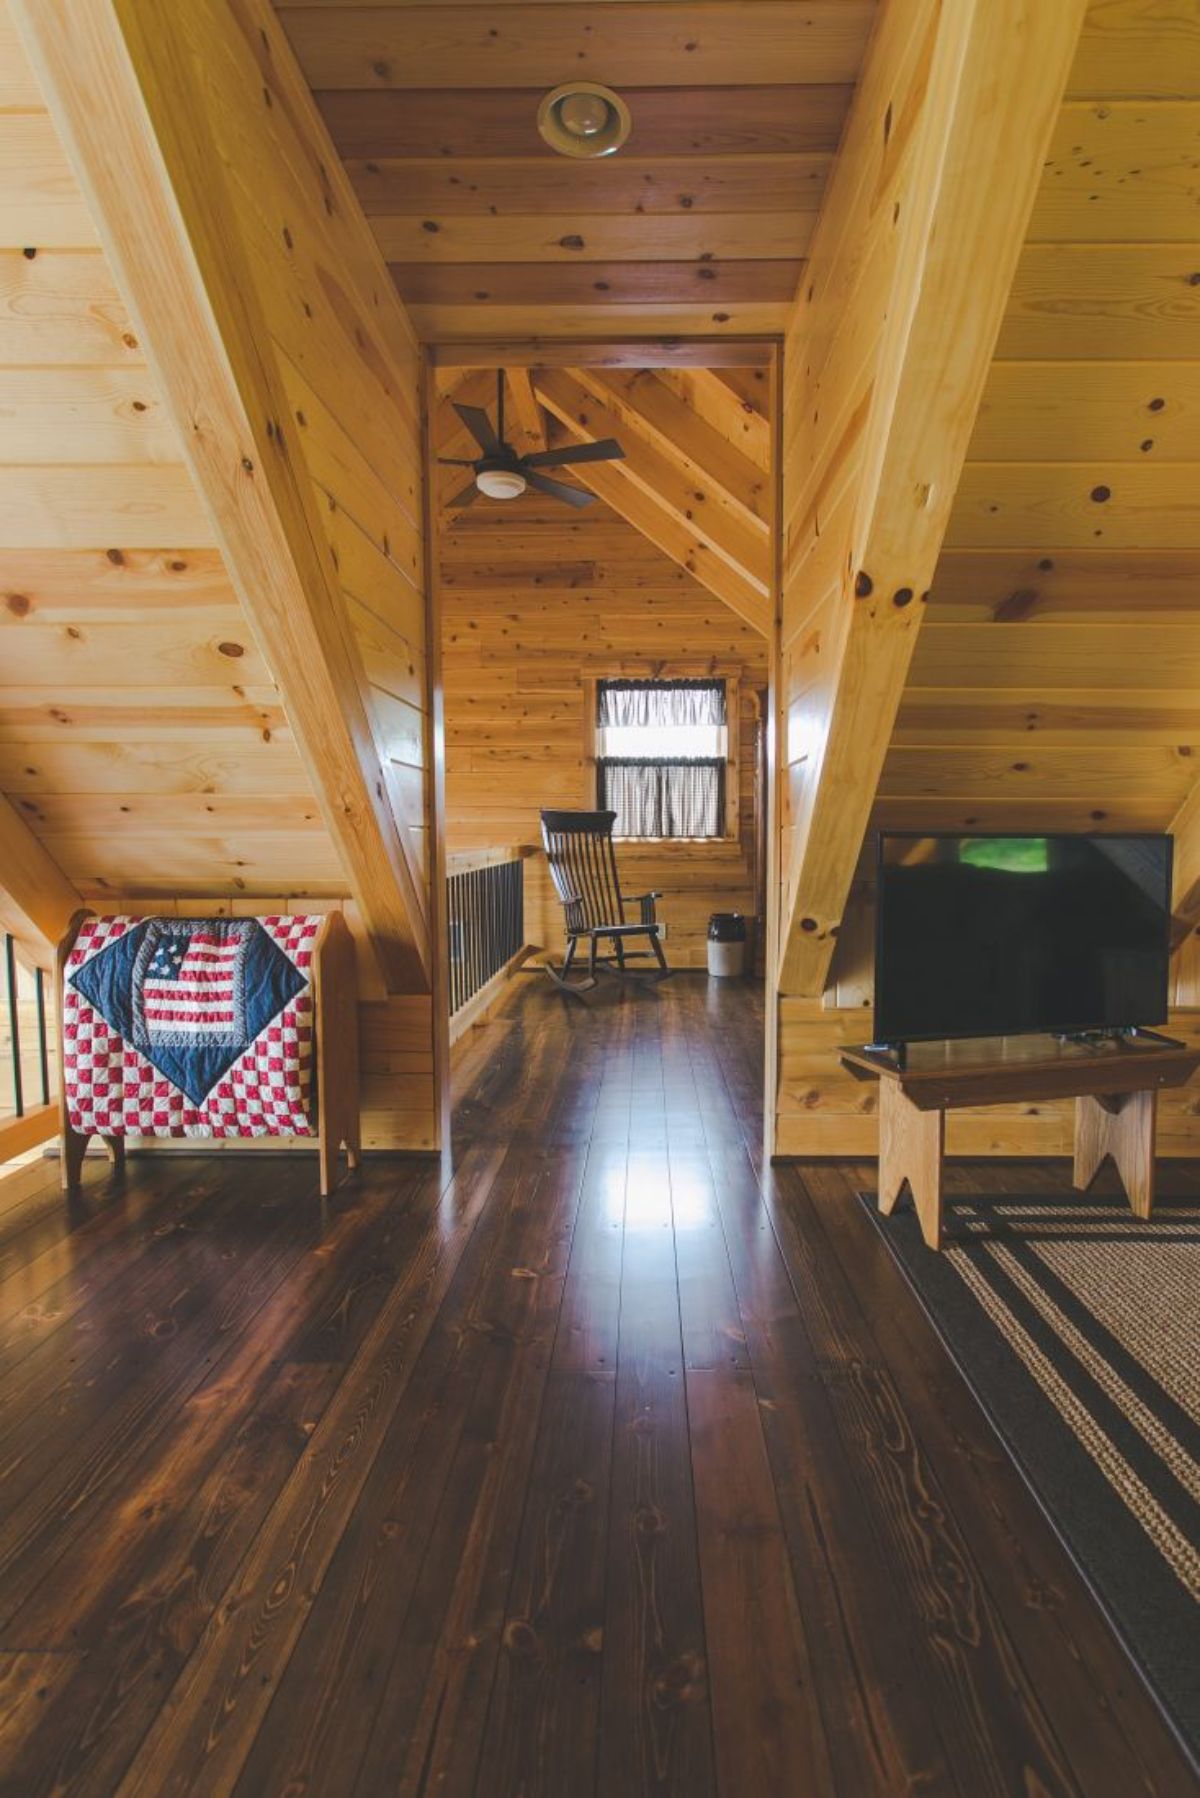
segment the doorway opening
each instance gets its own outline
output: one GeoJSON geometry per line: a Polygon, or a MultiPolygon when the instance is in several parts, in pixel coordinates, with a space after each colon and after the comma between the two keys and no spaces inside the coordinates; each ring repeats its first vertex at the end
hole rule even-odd
{"type": "Polygon", "coordinates": [[[655,892],[670,967],[695,977],[707,970],[709,921],[714,913],[741,913],[748,923],[748,978],[761,978],[766,962],[773,647],[777,588],[778,348],[773,342],[715,343],[442,346],[431,352],[427,374],[430,540],[444,716],[446,959],[451,1044],[457,1044],[511,994],[512,983],[564,958],[564,917],[542,850],[542,810],[615,811],[614,835],[624,892],[655,892]]]}

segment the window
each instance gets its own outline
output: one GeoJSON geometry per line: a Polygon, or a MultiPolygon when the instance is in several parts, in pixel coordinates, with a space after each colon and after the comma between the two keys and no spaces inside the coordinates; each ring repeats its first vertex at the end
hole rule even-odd
{"type": "Polygon", "coordinates": [[[615,834],[622,837],[683,838],[719,838],[725,835],[726,781],[728,738],[726,682],[718,679],[673,680],[602,680],[597,683],[596,741],[598,805],[616,812],[615,834]]]}

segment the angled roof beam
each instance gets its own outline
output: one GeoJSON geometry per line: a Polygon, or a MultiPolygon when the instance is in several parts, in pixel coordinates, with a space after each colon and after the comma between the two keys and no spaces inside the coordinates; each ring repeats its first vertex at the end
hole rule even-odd
{"type": "Polygon", "coordinates": [[[817,997],[823,990],[938,554],[1084,13],[1086,0],[892,0],[881,11],[784,350],[784,558],[779,689],[788,728],[781,733],[788,801],[778,947],[779,987],[786,994],[817,997]]]}
{"type": "Polygon", "coordinates": [[[53,949],[64,934],[72,915],[86,903],[10,801],[0,794],[0,923],[11,935],[38,948],[53,949]]]}
{"type": "Polygon", "coordinates": [[[14,0],[13,10],[85,192],[213,523],[249,622],[277,681],[323,816],[390,991],[428,991],[431,961],[426,893],[415,845],[389,799],[384,754],[321,515],[324,500],[293,425],[284,379],[285,343],[304,343],[326,378],[366,385],[380,405],[363,426],[401,438],[419,414],[418,353],[406,318],[309,92],[267,0],[92,0],[14,0]],[[284,248],[319,265],[310,294],[294,270],[280,277],[284,248]],[[343,361],[327,367],[331,330],[316,331],[336,311],[343,314],[343,361]],[[274,225],[274,207],[289,221],[282,234],[274,225]],[[398,368],[403,345],[411,378],[398,368]]]}
{"type": "Polygon", "coordinates": [[[766,635],[771,623],[768,544],[741,522],[723,513],[689,480],[684,470],[654,446],[623,430],[621,419],[564,370],[544,370],[534,375],[537,398],[579,442],[591,442],[611,436],[621,438],[625,456],[621,461],[580,464],[569,471],[749,623],[766,635]]]}
{"type": "Polygon", "coordinates": [[[1172,904],[1174,922],[1173,949],[1177,951],[1200,924],[1200,778],[1191,787],[1169,827],[1174,843],[1173,893],[1172,904]]]}
{"type": "Polygon", "coordinates": [[[520,454],[541,452],[548,448],[545,417],[534,391],[530,370],[522,365],[505,370],[512,413],[509,423],[510,437],[520,454]]]}
{"type": "Polygon", "coordinates": [[[614,371],[582,370],[576,378],[620,417],[625,427],[678,463],[690,478],[713,494],[720,506],[736,515],[767,544],[770,534],[770,479],[742,451],[685,403],[654,371],[614,371]]]}

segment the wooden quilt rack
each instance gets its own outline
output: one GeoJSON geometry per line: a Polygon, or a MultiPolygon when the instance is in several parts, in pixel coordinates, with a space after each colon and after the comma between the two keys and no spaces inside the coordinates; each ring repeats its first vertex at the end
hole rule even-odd
{"type": "MultiPolygon", "coordinates": [[[[339,1147],[345,1146],[349,1169],[359,1166],[361,1143],[358,1062],[357,980],[354,944],[342,914],[335,911],[327,915],[313,941],[311,971],[314,1040],[310,1111],[315,1113],[320,1192],[326,1198],[333,1188],[339,1147]]],[[[91,1133],[81,1133],[70,1126],[65,1081],[60,1078],[61,1169],[63,1190],[77,1189],[91,1133]]],[[[56,952],[56,1023],[60,1071],[65,1067],[64,1007],[62,999],[67,962],[83,924],[97,914],[88,908],[74,914],[56,952]]],[[[124,1166],[125,1134],[103,1134],[102,1139],[115,1168],[124,1166]]],[[[239,1142],[240,1138],[187,1138],[199,1148],[207,1141],[239,1142]]]]}

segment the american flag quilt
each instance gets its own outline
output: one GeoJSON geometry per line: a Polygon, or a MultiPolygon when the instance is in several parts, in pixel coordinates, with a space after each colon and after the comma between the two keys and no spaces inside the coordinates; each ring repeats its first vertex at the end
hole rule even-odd
{"type": "Polygon", "coordinates": [[[311,1098],[313,1049],[312,948],[323,919],[318,916],[270,916],[240,919],[139,918],[115,916],[86,920],[68,960],[63,993],[64,1083],[71,1126],[78,1131],[120,1135],[235,1137],[289,1134],[312,1135],[315,1127],[311,1098]]]}

